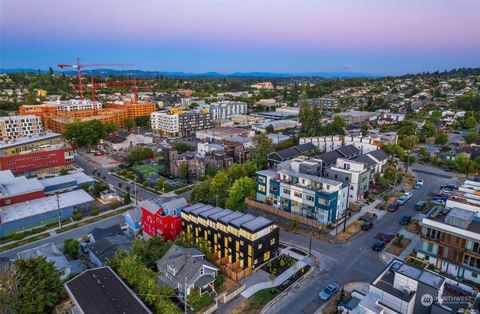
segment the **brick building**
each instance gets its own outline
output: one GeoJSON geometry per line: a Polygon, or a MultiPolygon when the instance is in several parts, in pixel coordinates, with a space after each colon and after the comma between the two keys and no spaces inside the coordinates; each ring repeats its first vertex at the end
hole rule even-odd
{"type": "Polygon", "coordinates": [[[45,172],[54,172],[64,168],[70,168],[74,163],[74,151],[72,147],[64,142],[61,134],[53,133],[43,133],[38,135],[20,138],[13,141],[5,142],[0,142],[0,170],[10,170],[15,174],[45,172]]]}

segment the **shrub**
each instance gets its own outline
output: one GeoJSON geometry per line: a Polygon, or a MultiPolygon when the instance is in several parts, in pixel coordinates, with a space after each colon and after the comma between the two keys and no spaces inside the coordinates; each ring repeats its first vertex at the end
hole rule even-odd
{"type": "Polygon", "coordinates": [[[73,218],[74,221],[78,221],[82,219],[83,217],[84,216],[80,213],[75,213],[72,218],[73,218]]]}
{"type": "Polygon", "coordinates": [[[90,211],[90,215],[92,216],[96,216],[100,213],[99,209],[93,209],[91,210],[90,211]]]}

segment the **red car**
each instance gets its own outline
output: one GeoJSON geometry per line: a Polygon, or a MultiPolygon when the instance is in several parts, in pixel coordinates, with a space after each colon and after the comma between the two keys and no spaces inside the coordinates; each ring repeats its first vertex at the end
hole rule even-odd
{"type": "Polygon", "coordinates": [[[395,203],[393,203],[389,205],[387,209],[389,212],[393,212],[399,209],[400,205],[401,204],[395,203]]]}
{"type": "Polygon", "coordinates": [[[385,243],[389,243],[395,236],[394,234],[387,234],[383,233],[381,234],[380,235],[379,240],[380,240],[385,243]]]}

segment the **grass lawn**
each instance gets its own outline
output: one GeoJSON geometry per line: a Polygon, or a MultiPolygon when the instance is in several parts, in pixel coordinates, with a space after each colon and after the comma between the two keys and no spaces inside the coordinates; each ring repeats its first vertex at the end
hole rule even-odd
{"type": "Polygon", "coordinates": [[[41,239],[47,238],[51,235],[48,233],[43,233],[20,241],[1,247],[0,248],[0,252],[6,251],[22,245],[30,243],[41,239]]]}
{"type": "Polygon", "coordinates": [[[156,175],[164,171],[164,166],[158,165],[138,165],[131,168],[136,172],[141,174],[145,177],[149,177],[153,175],[156,175]]]}
{"type": "Polygon", "coordinates": [[[357,220],[346,228],[346,232],[342,232],[338,234],[337,233],[336,239],[341,240],[347,240],[360,231],[363,223],[363,221],[357,220]]]}
{"type": "Polygon", "coordinates": [[[410,239],[402,238],[402,239],[399,244],[396,238],[392,243],[386,250],[386,252],[394,255],[399,256],[403,251],[411,242],[411,240],[410,239]]]}

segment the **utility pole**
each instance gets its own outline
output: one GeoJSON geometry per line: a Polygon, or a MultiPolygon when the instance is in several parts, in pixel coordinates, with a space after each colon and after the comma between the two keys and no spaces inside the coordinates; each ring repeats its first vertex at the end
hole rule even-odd
{"type": "Polygon", "coordinates": [[[138,202],[137,191],[137,187],[136,183],[137,179],[138,178],[134,177],[134,186],[135,202],[136,206],[138,206],[138,202]]]}
{"type": "Polygon", "coordinates": [[[61,218],[61,212],[59,200],[59,195],[60,194],[56,193],[57,209],[58,214],[58,218],[59,228],[62,229],[61,218]]]}
{"type": "Polygon", "coordinates": [[[343,232],[346,232],[346,228],[348,216],[348,206],[347,204],[344,220],[344,225],[343,232]]]}
{"type": "Polygon", "coordinates": [[[184,313],[186,314],[188,313],[187,306],[187,277],[185,277],[184,288],[184,313]]]}
{"type": "MultiPolygon", "coordinates": [[[[310,234],[309,245],[309,256],[311,256],[312,241],[312,234],[310,234]]],[[[312,232],[313,234],[313,231],[312,232]]]]}

